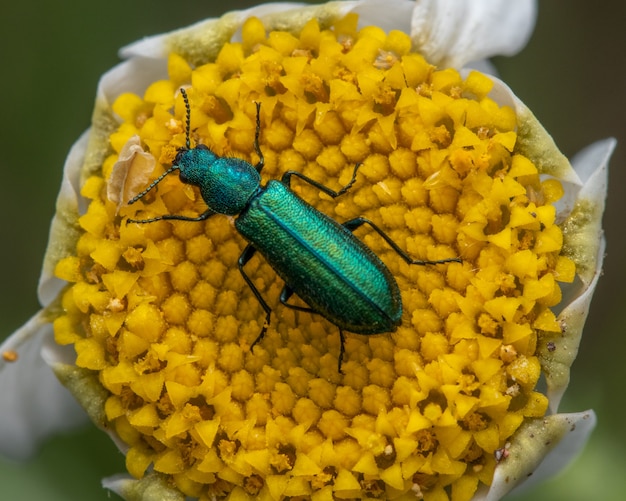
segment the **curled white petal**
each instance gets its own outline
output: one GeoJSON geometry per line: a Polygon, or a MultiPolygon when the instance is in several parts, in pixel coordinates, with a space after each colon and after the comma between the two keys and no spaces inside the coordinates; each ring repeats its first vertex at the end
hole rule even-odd
{"type": "Polygon", "coordinates": [[[556,318],[561,326],[564,332],[545,336],[537,350],[546,379],[547,393],[550,411],[555,413],[558,409],[561,400],[569,384],[571,367],[577,355],[585,323],[589,310],[591,301],[600,275],[605,245],[604,239],[600,239],[599,244],[597,261],[598,265],[597,272],[592,280],[561,312],[556,318]]]}
{"type": "Polygon", "coordinates": [[[602,259],[597,250],[603,237],[601,225],[604,210],[608,184],[608,163],[616,144],[616,139],[610,138],[592,144],[576,155],[572,160],[572,165],[581,179],[582,185],[575,198],[567,218],[564,222],[565,242],[566,247],[573,253],[572,258],[577,264],[577,273],[585,285],[589,285],[599,270],[596,259],[602,259]]]}
{"type": "Polygon", "coordinates": [[[566,191],[570,190],[577,192],[582,185],[582,181],[569,161],[560,151],[551,136],[530,110],[501,79],[491,76],[494,86],[489,96],[502,106],[508,106],[514,109],[517,119],[517,138],[516,149],[524,153],[537,167],[542,177],[550,176],[557,179],[563,184],[566,191]]]}
{"type": "Polygon", "coordinates": [[[359,27],[374,25],[380,27],[386,31],[397,30],[407,33],[411,33],[411,21],[416,4],[416,2],[411,0],[369,0],[356,3],[352,11],[359,15],[359,27]]]}
{"type": "Polygon", "coordinates": [[[607,139],[595,142],[577,154],[572,159],[572,164],[582,181],[584,185],[580,196],[593,198],[604,207],[604,200],[606,196],[607,178],[606,172],[609,160],[616,146],[617,142],[614,138],[607,138],[607,139]]]}
{"type": "Polygon", "coordinates": [[[513,55],[526,45],[534,27],[537,7],[535,0],[517,0],[513,3],[509,0],[417,0],[413,13],[411,35],[415,46],[430,62],[442,66],[461,67],[471,62],[491,57],[495,55],[513,55]]]}
{"type": "Polygon", "coordinates": [[[89,140],[89,131],[85,131],[72,147],[65,162],[60,190],[56,202],[56,211],[51,223],[48,243],[38,287],[38,296],[41,305],[47,306],[56,298],[65,283],[54,276],[54,270],[57,263],[60,259],[72,253],[72,249],[78,237],[78,231],[76,225],[76,221],[80,212],[86,210],[84,202],[79,205],[80,184],[81,180],[80,174],[89,140]]]}
{"type": "Polygon", "coordinates": [[[573,460],[582,449],[596,424],[596,416],[592,410],[579,413],[554,415],[525,422],[511,440],[506,452],[496,467],[492,484],[488,491],[482,491],[474,497],[472,501],[498,501],[515,487],[524,482],[524,487],[544,479],[559,472],[573,460]]]}
{"type": "Polygon", "coordinates": [[[166,58],[170,52],[185,52],[190,60],[195,60],[199,57],[204,60],[215,56],[226,42],[230,41],[246,19],[252,16],[260,17],[269,29],[275,29],[293,28],[297,25],[301,26],[313,17],[325,16],[324,12],[347,13],[357,2],[331,2],[317,6],[313,6],[305,4],[283,2],[263,4],[243,10],[232,11],[219,18],[210,18],[181,29],[164,34],[148,37],[122,48],[120,52],[120,57],[127,58],[135,56],[154,58],[166,58]]]}
{"type": "Polygon", "coordinates": [[[57,432],[69,429],[86,422],[86,415],[68,391],[59,382],[42,358],[42,347],[47,343],[53,343],[52,325],[46,315],[45,310],[41,310],[23,326],[6,339],[0,348],[0,353],[14,353],[17,357],[15,361],[9,362],[0,357],[0,393],[2,397],[2,404],[0,408],[0,452],[7,457],[18,460],[23,460],[33,454],[38,444],[47,437],[57,432]]]}
{"type": "Polygon", "coordinates": [[[120,437],[109,424],[104,411],[105,402],[110,395],[103,387],[99,380],[98,373],[90,370],[81,368],[76,366],[76,357],[74,349],[60,346],[54,342],[50,325],[50,336],[45,340],[40,349],[41,357],[54,373],[54,379],[62,384],[67,394],[68,389],[73,398],[72,402],[81,409],[81,415],[85,417],[85,412],[91,421],[109,436],[121,452],[126,453],[128,449],[128,445],[124,443],[120,437]]]}
{"type": "Polygon", "coordinates": [[[616,143],[614,139],[607,139],[591,145],[574,157],[572,161],[576,172],[580,174],[582,185],[568,194],[573,199],[564,203],[567,208],[562,224],[564,235],[564,251],[576,264],[577,277],[576,281],[563,287],[563,299],[557,319],[563,332],[543,336],[542,341],[537,350],[546,379],[547,391],[551,412],[556,413],[560,402],[568,386],[570,378],[570,369],[577,355],[591,301],[602,270],[602,266],[605,250],[605,241],[601,227],[608,182],[608,162],[616,143]]]}
{"type": "Polygon", "coordinates": [[[96,108],[92,120],[95,129],[99,125],[103,125],[105,130],[109,129],[106,125],[98,122],[99,117],[101,121],[110,116],[110,106],[120,94],[128,92],[142,95],[151,83],[167,77],[167,60],[147,57],[134,57],[128,61],[120,63],[104,74],[99,81],[96,99],[96,108]],[[98,113],[107,113],[101,117],[98,113]]]}

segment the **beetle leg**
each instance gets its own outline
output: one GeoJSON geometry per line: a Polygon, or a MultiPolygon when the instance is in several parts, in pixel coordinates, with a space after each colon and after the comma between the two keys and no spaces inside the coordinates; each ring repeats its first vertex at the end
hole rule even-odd
{"type": "Polygon", "coordinates": [[[140,223],[138,224],[150,223],[162,220],[178,220],[183,221],[198,222],[203,221],[207,219],[217,213],[209,209],[203,213],[196,217],[190,217],[179,215],[166,215],[160,216],[153,218],[141,220],[133,219],[127,219],[126,223],[140,223]]]}
{"type": "Polygon", "coordinates": [[[343,372],[341,368],[342,364],[343,357],[345,352],[345,337],[343,332],[342,329],[339,329],[340,341],[340,352],[338,358],[338,372],[343,375],[343,372]]]}
{"type": "Polygon", "coordinates": [[[320,313],[311,308],[288,303],[287,304],[288,299],[292,296],[294,291],[287,285],[285,285],[282,290],[280,296],[280,302],[285,306],[291,309],[309,313],[318,314],[320,313]]]}
{"type": "Polygon", "coordinates": [[[259,157],[259,162],[255,165],[255,169],[260,173],[264,165],[264,157],[260,148],[259,143],[259,139],[261,127],[260,118],[260,112],[261,102],[255,102],[256,108],[256,127],[255,132],[254,147],[255,151],[259,157]]]}
{"type": "Polygon", "coordinates": [[[260,292],[255,286],[249,276],[245,272],[244,267],[252,257],[257,250],[250,244],[248,244],[238,259],[238,266],[241,274],[264,310],[266,314],[265,322],[264,323],[259,334],[250,347],[251,352],[256,344],[262,340],[269,325],[271,313],[271,308],[263,298],[260,292]]]}
{"type": "Polygon", "coordinates": [[[345,222],[342,225],[352,232],[364,224],[367,224],[379,234],[402,259],[409,264],[424,265],[430,265],[454,262],[462,262],[461,258],[450,258],[432,261],[426,260],[421,260],[413,259],[403,250],[379,227],[374,223],[368,219],[363,217],[359,217],[345,222]]]}
{"type": "Polygon", "coordinates": [[[349,182],[344,186],[340,190],[336,191],[312,179],[297,171],[286,171],[280,181],[288,187],[290,187],[291,177],[295,176],[317,188],[324,193],[334,198],[338,197],[348,191],[355,182],[358,169],[361,165],[361,163],[356,163],[352,176],[349,182]]]}

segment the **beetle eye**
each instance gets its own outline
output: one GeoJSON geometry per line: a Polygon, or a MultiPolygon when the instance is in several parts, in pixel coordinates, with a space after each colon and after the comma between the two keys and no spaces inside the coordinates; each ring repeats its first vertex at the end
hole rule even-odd
{"type": "Polygon", "coordinates": [[[189,150],[184,149],[180,149],[177,153],[174,160],[174,165],[180,165],[181,163],[183,154],[187,152],[189,150]]]}

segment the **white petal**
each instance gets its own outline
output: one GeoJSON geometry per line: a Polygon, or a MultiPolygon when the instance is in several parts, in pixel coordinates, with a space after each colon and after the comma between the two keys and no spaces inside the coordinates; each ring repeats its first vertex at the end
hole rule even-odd
{"type": "Polygon", "coordinates": [[[55,343],[52,334],[42,342],[41,357],[52,370],[56,378],[73,397],[73,403],[80,406],[81,414],[86,414],[94,424],[107,433],[121,452],[125,454],[129,448],[116,433],[115,428],[110,426],[104,411],[106,401],[111,394],[101,385],[97,372],[76,366],[76,355],[74,349],[70,347],[62,347],[55,343]]]}
{"type": "Polygon", "coordinates": [[[413,14],[411,34],[415,46],[431,62],[440,66],[460,68],[471,62],[497,55],[513,55],[525,46],[533,30],[536,17],[536,2],[532,0],[426,0],[417,0],[413,14]]]}
{"type": "Polygon", "coordinates": [[[208,61],[215,57],[224,43],[229,41],[238,39],[236,33],[246,19],[252,16],[260,17],[267,29],[296,29],[303,26],[307,21],[314,17],[323,19],[328,17],[337,18],[346,13],[359,2],[346,1],[317,5],[311,5],[296,3],[272,3],[262,4],[248,9],[230,12],[219,18],[212,18],[204,20],[187,27],[168,33],[145,38],[121,49],[120,56],[126,58],[137,56],[153,58],[166,58],[171,51],[184,54],[192,61],[208,61]]]}
{"type": "Polygon", "coordinates": [[[407,33],[411,33],[411,21],[416,4],[416,1],[406,0],[370,0],[360,2],[351,10],[359,15],[359,28],[372,25],[377,26],[386,31],[397,30],[407,33]]]}
{"type": "Polygon", "coordinates": [[[497,77],[498,75],[498,71],[491,61],[487,59],[482,60],[474,61],[464,67],[471,70],[475,70],[490,76],[497,77]]]}
{"type": "Polygon", "coordinates": [[[558,322],[562,326],[563,332],[554,334],[545,334],[537,351],[546,380],[548,398],[551,412],[556,412],[569,383],[570,377],[570,369],[577,355],[583,331],[584,324],[588,314],[590,305],[598,280],[601,275],[601,269],[605,246],[604,238],[601,238],[598,243],[597,270],[591,282],[578,293],[575,299],[566,306],[557,317],[558,322]]]}
{"type": "Polygon", "coordinates": [[[0,358],[0,393],[2,397],[2,404],[0,408],[0,452],[8,457],[20,460],[25,459],[33,453],[40,442],[48,436],[86,422],[86,415],[71,395],[59,382],[41,356],[42,345],[53,341],[52,326],[46,316],[46,311],[42,310],[34,316],[22,327],[10,336],[0,347],[0,353],[15,352],[18,358],[12,363],[0,358]]]}
{"type": "Polygon", "coordinates": [[[573,460],[582,449],[596,423],[596,416],[592,410],[579,413],[554,415],[530,421],[524,424],[511,440],[510,446],[507,450],[509,456],[502,459],[496,467],[492,484],[488,491],[476,495],[472,501],[498,501],[515,487],[524,482],[524,487],[540,481],[559,472],[573,460]]]}
{"type": "Polygon", "coordinates": [[[56,203],[56,211],[51,223],[49,238],[39,283],[38,294],[40,304],[47,306],[56,298],[65,283],[54,276],[54,270],[57,263],[60,259],[73,253],[73,248],[78,237],[76,222],[79,212],[85,210],[85,204],[79,207],[80,179],[80,171],[82,167],[89,138],[89,131],[85,131],[72,147],[65,162],[61,186],[56,203]]]}
{"type": "Polygon", "coordinates": [[[582,180],[585,186],[582,192],[592,192],[590,186],[598,186],[601,188],[600,193],[603,204],[606,193],[606,172],[609,160],[616,146],[617,142],[615,138],[607,138],[607,139],[595,142],[581,151],[572,158],[572,164],[582,180]],[[598,177],[598,181],[593,179],[598,177]]]}
{"type": "Polygon", "coordinates": [[[564,247],[577,266],[577,280],[572,284],[564,284],[563,291],[562,309],[557,317],[563,332],[544,336],[538,348],[538,353],[546,379],[547,391],[551,411],[555,413],[570,381],[570,369],[577,355],[591,301],[601,272],[605,249],[605,240],[602,233],[601,224],[606,196],[608,180],[608,162],[616,143],[612,138],[592,144],[573,158],[574,169],[580,174],[582,185],[575,193],[572,189],[568,195],[575,198],[565,203],[571,209],[563,223],[564,233],[564,247]]]}
{"type": "Polygon", "coordinates": [[[181,501],[185,500],[185,496],[179,491],[171,486],[171,482],[163,476],[155,473],[151,473],[138,480],[126,475],[122,474],[103,479],[102,483],[103,487],[114,492],[127,501],[181,501]]]}
{"type": "Polygon", "coordinates": [[[508,106],[514,109],[517,119],[517,138],[516,149],[529,158],[537,167],[543,177],[549,176],[559,179],[564,185],[566,192],[571,184],[573,191],[579,190],[582,182],[569,161],[560,151],[551,136],[530,110],[503,81],[496,77],[490,76],[495,85],[489,95],[494,100],[502,106],[508,106]]]}
{"type": "MultiPolygon", "coordinates": [[[[167,60],[144,57],[135,57],[130,60],[118,64],[104,74],[99,81],[96,99],[96,109],[94,113],[94,127],[97,128],[97,118],[100,113],[103,117],[111,116],[110,107],[119,95],[128,92],[142,96],[149,85],[156,81],[167,78],[167,60]]],[[[102,127],[107,131],[108,127],[102,127]]]]}
{"type": "Polygon", "coordinates": [[[583,184],[576,194],[572,209],[564,223],[565,243],[570,248],[575,249],[575,256],[571,256],[577,264],[577,272],[586,286],[592,281],[599,270],[596,260],[599,244],[602,237],[602,230],[601,226],[608,186],[608,163],[616,144],[616,140],[611,138],[591,144],[573,158],[572,163],[583,184]]]}

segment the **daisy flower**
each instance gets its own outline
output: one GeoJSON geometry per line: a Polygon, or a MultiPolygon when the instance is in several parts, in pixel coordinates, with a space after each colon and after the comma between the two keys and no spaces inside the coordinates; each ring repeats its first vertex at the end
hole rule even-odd
{"type": "Polygon", "coordinates": [[[502,81],[476,69],[488,70],[487,56],[515,53],[525,44],[534,24],[535,2],[363,0],[314,5],[275,3],[229,13],[168,34],[147,38],[121,50],[125,61],[105,74],[100,81],[91,128],[76,142],[67,159],[38,292],[43,309],[2,344],[0,432],[2,453],[17,458],[28,456],[43,437],[79,422],[84,413],[110,436],[125,455],[128,474],[105,480],[105,486],[127,499],[273,500],[294,499],[354,499],[497,500],[521,482],[561,468],[582,445],[596,422],[594,412],[558,413],[602,263],[604,247],[601,225],[612,140],[600,141],[568,161],[536,118],[502,81]],[[293,181],[293,193],[339,223],[366,216],[411,258],[432,261],[460,258],[458,262],[421,266],[407,263],[378,233],[365,226],[354,234],[382,260],[398,285],[403,314],[396,331],[372,336],[345,332],[345,342],[327,316],[280,304],[284,282],[266,260],[256,255],[245,266],[254,290],[245,282],[237,263],[247,243],[234,227],[232,216],[216,214],[200,221],[164,220],[163,215],[196,218],[207,210],[202,191],[175,174],[181,151],[198,147],[255,165],[263,155],[262,185],[292,170],[333,190],[350,185],[340,197],[330,197],[312,184],[293,181]],[[259,297],[272,308],[269,323],[259,297]]]}

